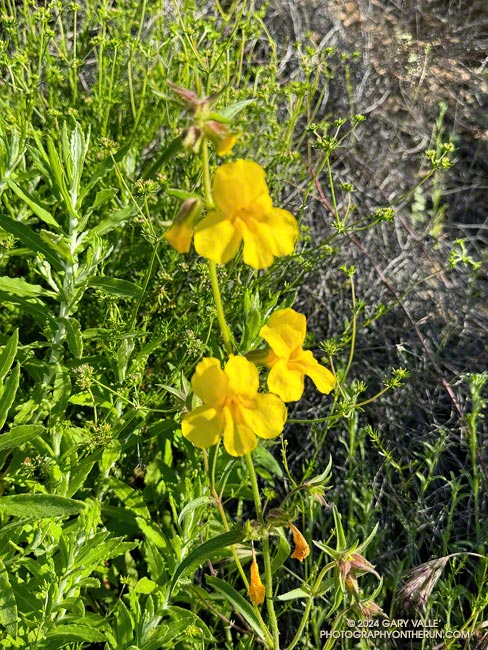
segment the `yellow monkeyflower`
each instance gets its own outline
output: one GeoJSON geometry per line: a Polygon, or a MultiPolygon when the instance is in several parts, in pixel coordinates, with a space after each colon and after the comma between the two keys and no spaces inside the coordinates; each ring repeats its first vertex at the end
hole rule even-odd
{"type": "Polygon", "coordinates": [[[250,570],[250,581],[248,593],[252,603],[256,606],[260,605],[264,602],[265,596],[265,588],[262,582],[260,577],[258,565],[254,555],[253,554],[253,558],[250,570]]]}
{"type": "Polygon", "coordinates": [[[259,334],[267,342],[271,349],[263,362],[271,368],[268,379],[268,387],[271,392],[276,394],[285,402],[299,400],[304,390],[304,379],[305,375],[311,378],[318,390],[323,393],[328,394],[333,388],[336,382],[334,375],[314,358],[312,352],[303,350],[302,346],[306,335],[306,317],[290,308],[273,312],[267,324],[262,327],[259,334]]]}
{"type": "Polygon", "coordinates": [[[293,552],[290,557],[297,559],[301,562],[310,554],[310,549],[308,544],[302,533],[300,531],[293,523],[289,522],[288,526],[289,525],[292,532],[295,548],[293,552]]]}
{"type": "Polygon", "coordinates": [[[182,419],[182,431],[184,436],[199,448],[206,448],[216,444],[222,435],[226,451],[233,456],[241,456],[250,452],[257,446],[257,436],[267,439],[275,438],[282,432],[287,416],[286,407],[276,395],[258,393],[259,379],[257,367],[242,356],[231,356],[223,371],[217,358],[205,358],[197,366],[191,381],[193,391],[203,401],[203,405],[196,408],[182,419]]]}
{"type": "Polygon", "coordinates": [[[236,255],[242,242],[244,242],[243,257],[245,263],[257,269],[267,268],[273,263],[274,257],[288,255],[293,252],[298,233],[297,222],[290,212],[273,206],[266,183],[264,169],[253,161],[239,160],[218,167],[213,180],[213,197],[216,207],[197,226],[194,238],[195,249],[201,255],[217,263],[225,264],[236,255]]]}

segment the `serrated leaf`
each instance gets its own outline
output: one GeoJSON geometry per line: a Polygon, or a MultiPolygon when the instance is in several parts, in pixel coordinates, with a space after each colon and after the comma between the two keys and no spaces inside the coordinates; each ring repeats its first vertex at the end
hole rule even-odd
{"type": "Polygon", "coordinates": [[[6,276],[0,276],[0,290],[12,295],[27,298],[32,298],[40,296],[44,296],[57,297],[57,294],[52,291],[50,291],[39,285],[30,284],[22,278],[13,278],[6,276]]]}
{"type": "Polygon", "coordinates": [[[34,200],[27,192],[23,190],[10,178],[3,178],[11,190],[29,206],[33,213],[45,223],[49,225],[58,231],[61,231],[60,227],[48,210],[43,206],[34,200]]]}
{"type": "Polygon", "coordinates": [[[9,371],[16,356],[18,344],[18,329],[16,329],[5,345],[0,355],[0,383],[9,371]]]}
{"type": "Polygon", "coordinates": [[[132,282],[125,280],[115,278],[95,276],[88,279],[88,286],[102,290],[112,296],[127,298],[138,298],[141,296],[142,290],[139,286],[132,282]]]}
{"type": "Polygon", "coordinates": [[[43,241],[39,235],[28,226],[22,222],[16,221],[5,215],[0,215],[0,227],[11,234],[33,252],[42,254],[52,267],[57,271],[63,271],[63,266],[58,257],[48,245],[43,241]]]}
{"type": "Polygon", "coordinates": [[[234,529],[223,533],[203,543],[188,555],[178,566],[174,574],[169,588],[168,597],[169,598],[180,576],[187,570],[194,565],[200,565],[222,549],[228,546],[241,542],[244,537],[243,531],[239,529],[234,529]]]}
{"type": "Polygon", "coordinates": [[[17,605],[14,592],[10,582],[7,570],[1,559],[0,560],[0,625],[6,628],[8,633],[15,636],[17,631],[17,617],[18,619],[17,605]]]}
{"type": "Polygon", "coordinates": [[[6,433],[0,435],[0,451],[12,448],[17,447],[31,440],[41,434],[44,430],[44,426],[35,424],[29,424],[27,425],[22,425],[13,427],[6,433]]]}
{"type": "Polygon", "coordinates": [[[18,363],[17,365],[8,377],[4,384],[3,389],[0,394],[0,429],[2,428],[8,415],[9,410],[14,402],[16,393],[19,385],[20,373],[20,366],[18,363]]]}
{"type": "Polygon", "coordinates": [[[237,613],[243,617],[250,626],[261,639],[265,639],[265,635],[261,627],[259,620],[253,607],[245,598],[230,585],[226,582],[214,576],[207,576],[206,579],[207,584],[212,587],[228,601],[237,613]]]}
{"type": "Polygon", "coordinates": [[[4,496],[0,499],[0,512],[8,515],[32,518],[45,518],[61,516],[70,516],[80,513],[85,507],[85,503],[60,496],[45,494],[18,494],[20,495],[4,496]]]}

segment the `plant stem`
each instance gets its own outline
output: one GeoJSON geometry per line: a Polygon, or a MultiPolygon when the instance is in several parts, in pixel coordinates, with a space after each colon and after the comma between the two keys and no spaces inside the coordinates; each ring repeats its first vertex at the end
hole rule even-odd
{"type": "Polygon", "coordinates": [[[216,267],[216,263],[212,261],[209,261],[209,270],[214,300],[216,308],[218,320],[224,343],[225,350],[229,355],[233,354],[233,351],[230,331],[226,321],[225,316],[218,280],[216,267]]]}
{"type": "MultiPolygon", "coordinates": [[[[269,539],[267,531],[262,540],[265,579],[265,587],[266,601],[269,619],[273,636],[273,650],[279,650],[279,634],[277,618],[274,609],[271,564],[269,539]]],[[[258,520],[262,527],[264,527],[264,520],[256,474],[250,453],[244,456],[249,474],[255,505],[258,520]]]]}

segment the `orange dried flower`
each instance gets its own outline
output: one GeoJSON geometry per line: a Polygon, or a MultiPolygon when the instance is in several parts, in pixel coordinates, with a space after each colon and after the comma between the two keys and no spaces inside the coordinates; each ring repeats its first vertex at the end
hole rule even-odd
{"type": "Polygon", "coordinates": [[[265,596],[265,588],[262,582],[260,577],[258,565],[254,555],[253,558],[250,570],[250,583],[248,593],[250,599],[252,603],[256,606],[260,605],[264,602],[265,596]]]}
{"type": "Polygon", "coordinates": [[[289,525],[292,532],[293,537],[293,541],[295,545],[295,549],[290,557],[297,559],[301,562],[310,554],[310,549],[308,544],[302,533],[298,529],[293,523],[289,522],[289,525]]]}

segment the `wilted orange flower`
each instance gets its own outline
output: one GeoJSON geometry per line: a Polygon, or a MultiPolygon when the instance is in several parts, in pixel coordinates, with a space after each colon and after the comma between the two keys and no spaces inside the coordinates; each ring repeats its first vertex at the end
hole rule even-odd
{"type": "Polygon", "coordinates": [[[264,601],[265,597],[265,588],[262,582],[260,577],[258,565],[254,555],[250,569],[250,581],[248,593],[250,599],[255,606],[261,605],[264,601]]]}
{"type": "Polygon", "coordinates": [[[302,533],[299,530],[293,523],[289,522],[289,525],[292,532],[295,548],[293,552],[290,557],[297,559],[301,562],[310,554],[310,549],[308,544],[302,533]]]}

